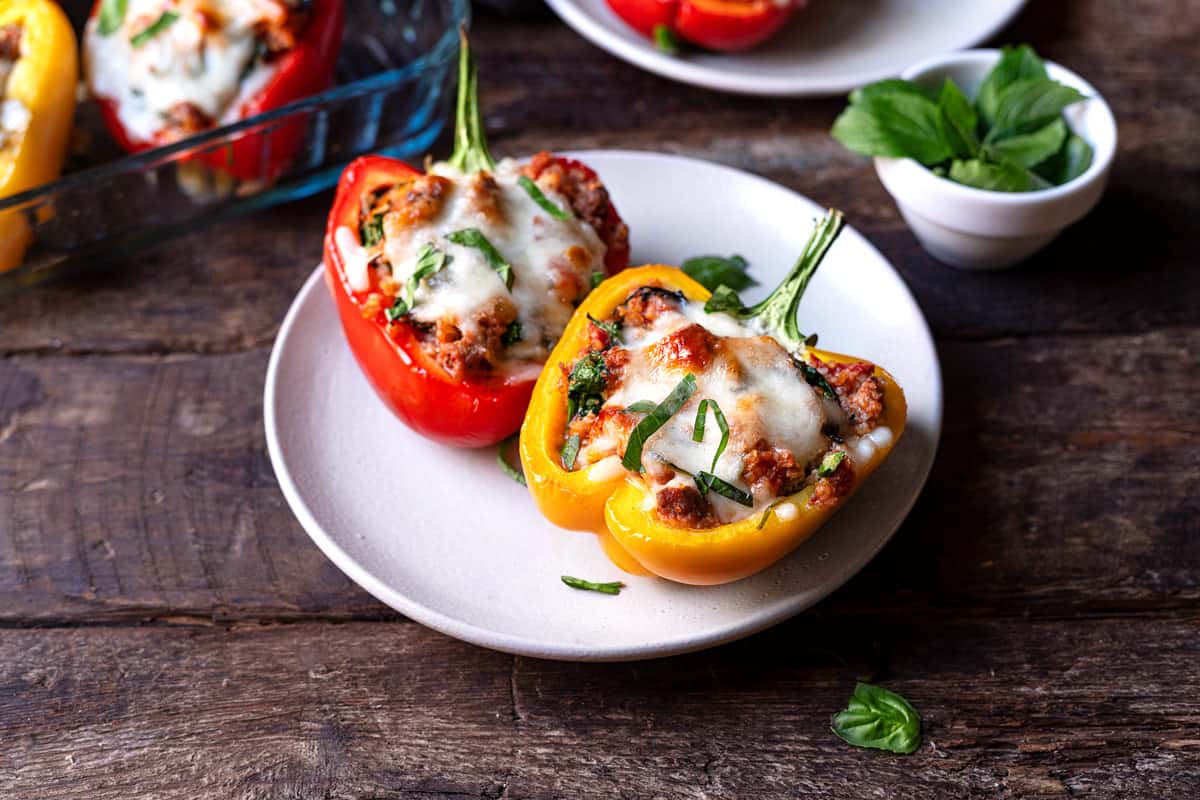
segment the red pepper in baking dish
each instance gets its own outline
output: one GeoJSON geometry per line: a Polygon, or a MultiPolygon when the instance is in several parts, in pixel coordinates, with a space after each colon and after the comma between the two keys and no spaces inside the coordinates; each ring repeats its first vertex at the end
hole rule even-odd
{"type": "MultiPolygon", "coordinates": [[[[368,228],[377,219],[363,201],[379,192],[416,191],[420,181],[439,180],[393,158],[367,155],[352,162],[342,174],[327,223],[324,250],[325,273],[348,343],[359,365],[383,401],[408,426],[424,436],[452,446],[475,447],[494,445],[515,433],[521,425],[537,375],[481,374],[451,375],[423,345],[422,336],[428,334],[409,316],[393,312],[405,289],[368,268],[370,287],[354,286],[349,276],[347,258],[337,240],[340,228],[352,231],[356,246],[370,245],[377,235],[368,228]]],[[[464,36],[461,53],[454,153],[447,163],[467,176],[490,175],[496,165],[487,150],[478,105],[475,68],[464,36]]],[[[629,254],[626,229],[591,169],[574,160],[542,154],[525,167],[524,174],[533,182],[547,169],[570,173],[602,192],[603,204],[594,228],[606,246],[603,272],[612,275],[628,266],[629,254]]],[[[423,280],[414,273],[414,284],[423,280]]],[[[554,206],[555,213],[568,213],[554,206]]]]}
{"type": "MultiPolygon", "coordinates": [[[[237,120],[243,120],[273,110],[325,90],[332,85],[344,20],[344,0],[313,0],[302,5],[305,16],[298,30],[288,32],[295,39],[290,47],[268,55],[274,72],[261,89],[240,103],[236,111],[237,120]]],[[[221,150],[196,154],[192,158],[243,180],[274,180],[290,165],[303,145],[304,123],[301,119],[281,123],[266,123],[270,130],[247,132],[221,150]]],[[[97,95],[96,100],[108,129],[116,142],[127,152],[135,153],[173,142],[223,123],[205,120],[185,131],[165,127],[147,141],[127,130],[120,117],[117,100],[97,95]]],[[[118,7],[123,17],[125,4],[108,0],[96,0],[89,25],[104,31],[113,24],[104,20],[106,6],[118,7]]],[[[151,29],[175,13],[168,8],[151,29]]],[[[122,35],[119,28],[103,35],[122,35]]]]}
{"type": "Polygon", "coordinates": [[[644,35],[658,42],[660,47],[669,47],[672,40],[680,40],[714,51],[739,51],[754,47],[773,35],[808,0],[607,0],[608,5],[621,19],[644,35]]]}

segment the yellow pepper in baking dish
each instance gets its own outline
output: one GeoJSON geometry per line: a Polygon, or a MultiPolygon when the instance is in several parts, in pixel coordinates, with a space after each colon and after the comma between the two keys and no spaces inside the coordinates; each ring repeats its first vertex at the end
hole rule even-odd
{"type": "MultiPolygon", "coordinates": [[[[62,9],[53,0],[0,0],[0,197],[7,197],[51,180],[59,174],[66,154],[74,110],[78,73],[76,36],[62,9]]],[[[0,272],[20,265],[32,237],[32,231],[23,213],[14,210],[0,213],[0,272]]]]}
{"type": "Polygon", "coordinates": [[[701,585],[726,583],[752,575],[786,555],[815,532],[886,458],[903,432],[907,411],[902,390],[888,372],[864,360],[817,349],[798,329],[795,310],[811,276],[843,227],[840,212],[830,212],[819,224],[795,268],[769,298],[749,308],[725,285],[712,293],[679,269],[658,264],[627,270],[602,282],[576,311],[537,382],[520,436],[520,459],[533,498],[546,519],[561,527],[602,533],[614,562],[679,582],[701,585]]]}

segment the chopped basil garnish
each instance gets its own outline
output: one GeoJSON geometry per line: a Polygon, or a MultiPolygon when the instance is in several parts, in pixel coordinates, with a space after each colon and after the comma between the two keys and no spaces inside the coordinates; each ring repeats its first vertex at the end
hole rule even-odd
{"type": "Polygon", "coordinates": [[[606,369],[602,353],[598,351],[591,351],[579,359],[572,369],[568,379],[567,404],[567,421],[569,422],[577,416],[597,412],[603,404],[603,393],[606,387],[606,369]]]}
{"type": "Polygon", "coordinates": [[[684,261],[681,266],[682,271],[714,293],[721,285],[735,291],[742,291],[758,283],[747,274],[748,263],[744,257],[737,255],[726,257],[709,255],[690,258],[684,261]]]}
{"type": "Polygon", "coordinates": [[[705,421],[708,409],[711,408],[721,434],[721,438],[713,459],[711,469],[715,470],[720,457],[727,447],[730,431],[725,416],[716,401],[711,399],[703,399],[699,405],[694,430],[693,441],[702,442],[704,437],[705,421]]]}
{"type": "Polygon", "coordinates": [[[102,0],[98,13],[97,30],[101,36],[108,36],[119,30],[125,18],[127,6],[127,0],[102,0]]]}
{"type": "Polygon", "coordinates": [[[620,342],[620,328],[619,323],[602,321],[595,319],[590,313],[586,315],[590,323],[608,335],[613,341],[620,342]]]}
{"type": "Polygon", "coordinates": [[[427,243],[418,251],[416,268],[407,281],[391,307],[385,310],[385,315],[389,321],[395,321],[411,311],[415,303],[415,292],[422,280],[438,272],[453,260],[451,256],[427,243]]]}
{"type": "Polygon", "coordinates": [[[800,370],[807,383],[821,391],[825,397],[832,400],[836,400],[836,393],[822,374],[814,367],[801,359],[796,359],[795,362],[800,370]]]}
{"type": "Polygon", "coordinates": [[[179,14],[170,10],[164,10],[160,16],[153,23],[130,39],[131,45],[136,48],[140,47],[155,37],[168,28],[179,19],[179,14]]]}
{"type": "Polygon", "coordinates": [[[884,688],[860,682],[856,687],[846,709],[833,716],[831,727],[834,733],[848,743],[859,747],[879,749],[901,754],[908,754],[917,751],[921,741],[921,718],[910,703],[899,695],[884,688]]]}
{"type": "Polygon", "coordinates": [[[545,196],[535,182],[526,176],[522,175],[518,180],[519,185],[525,190],[536,204],[556,219],[561,220],[566,220],[570,217],[567,213],[545,196]]]}
{"type": "Polygon", "coordinates": [[[606,276],[604,272],[600,271],[594,271],[591,273],[590,288],[594,289],[600,285],[605,280],[606,276]]]}
{"type": "Polygon", "coordinates": [[[702,495],[706,494],[710,490],[742,505],[749,507],[753,507],[753,497],[747,492],[727,482],[710,472],[700,471],[695,476],[696,485],[702,495]]]}
{"type": "Polygon", "coordinates": [[[678,55],[680,51],[680,44],[678,39],[668,26],[664,24],[656,24],[652,30],[652,35],[656,48],[665,55],[672,56],[678,55]]]}
{"type": "Polygon", "coordinates": [[[657,404],[652,401],[646,400],[640,400],[628,406],[623,410],[627,413],[648,413],[652,411],[656,408],[657,404]]]}
{"type": "Polygon", "coordinates": [[[383,230],[383,213],[373,215],[369,220],[363,222],[360,226],[360,236],[363,247],[372,247],[382,241],[384,235],[383,230]]]}
{"type": "Polygon", "coordinates": [[[573,434],[566,439],[562,448],[561,455],[561,463],[563,468],[568,471],[572,471],[580,448],[581,440],[579,434],[573,434]]]}
{"type": "Polygon", "coordinates": [[[704,309],[705,313],[728,313],[735,316],[741,315],[745,311],[745,307],[736,291],[725,285],[720,285],[714,291],[712,295],[705,304],[704,309]]]}
{"type": "Polygon", "coordinates": [[[484,256],[493,270],[499,275],[510,292],[514,281],[514,273],[512,267],[500,254],[485,236],[477,228],[469,228],[448,234],[447,239],[452,242],[461,245],[478,249],[484,256]]]}
{"type": "Polygon", "coordinates": [[[841,450],[834,450],[826,453],[819,465],[817,472],[819,477],[828,477],[834,474],[846,456],[846,452],[841,450]]]}
{"type": "Polygon", "coordinates": [[[763,529],[776,508],[784,500],[776,500],[767,507],[762,514],[756,527],[759,530],[763,529]]]}
{"type": "Polygon", "coordinates": [[[668,422],[671,417],[681,409],[697,388],[695,376],[689,372],[676,386],[669,395],[638,423],[631,433],[621,462],[626,469],[637,472],[643,472],[642,451],[646,440],[668,422]]]}
{"type": "Polygon", "coordinates": [[[527,485],[527,482],[521,470],[514,466],[506,459],[506,450],[517,436],[513,436],[503,442],[498,446],[496,456],[497,462],[502,472],[513,480],[522,485],[527,485]]]}
{"type": "Polygon", "coordinates": [[[619,594],[621,589],[626,585],[622,582],[618,581],[601,583],[589,581],[570,576],[564,575],[560,577],[563,583],[572,588],[582,590],[593,591],[606,594],[615,595],[619,594]]]}
{"type": "Polygon", "coordinates": [[[502,344],[508,347],[522,340],[522,326],[518,320],[514,320],[506,329],[501,338],[502,344]]]}

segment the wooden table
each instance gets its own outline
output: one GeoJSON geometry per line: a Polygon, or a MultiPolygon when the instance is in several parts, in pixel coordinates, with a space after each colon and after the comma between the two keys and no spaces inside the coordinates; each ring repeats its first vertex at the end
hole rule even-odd
{"type": "Polygon", "coordinates": [[[0,797],[17,799],[593,797],[786,798],[1200,797],[1200,432],[1196,354],[1200,349],[1200,82],[1195,81],[1200,14],[1193,2],[1082,1],[1034,4],[1002,38],[1028,42],[1088,77],[1116,108],[1123,138],[1108,194],[1093,214],[1019,271],[968,275],[937,265],[919,249],[869,167],[826,136],[841,101],[750,99],[719,95],[663,81],[608,57],[547,16],[521,22],[482,16],[475,31],[495,152],[503,155],[566,147],[633,147],[700,156],[754,171],[839,208],[899,267],[935,329],[947,385],[946,430],[930,482],[910,519],[870,567],[810,613],[746,641],[692,656],[624,665],[565,664],[510,657],[457,642],[397,616],[350,583],[310,543],[284,504],[265,452],[260,398],[270,344],[291,298],[318,259],[326,196],[192,236],[105,274],[0,299],[0,797]],[[925,716],[925,745],[910,758],[850,748],[828,730],[859,675],[871,675],[908,697],[925,716]]]}

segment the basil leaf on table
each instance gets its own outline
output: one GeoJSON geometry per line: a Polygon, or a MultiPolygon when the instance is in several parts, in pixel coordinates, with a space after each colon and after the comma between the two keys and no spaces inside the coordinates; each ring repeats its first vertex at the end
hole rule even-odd
{"type": "Polygon", "coordinates": [[[938,105],[941,115],[942,135],[954,151],[955,156],[974,157],[979,154],[979,141],[977,133],[978,115],[968,99],[953,81],[945,79],[938,98],[938,105]]]}
{"type": "Polygon", "coordinates": [[[1008,164],[994,164],[975,159],[954,161],[951,165],[948,176],[951,180],[967,186],[994,191],[1011,192],[1025,192],[1046,188],[1050,185],[1039,176],[1026,169],[1008,164]]]}
{"type": "Polygon", "coordinates": [[[1049,124],[1031,133],[1014,136],[984,145],[984,154],[990,161],[1007,163],[1022,168],[1032,168],[1048,159],[1059,151],[1067,140],[1069,131],[1061,116],[1049,124]]]}
{"type": "Polygon", "coordinates": [[[741,291],[758,284],[755,280],[747,274],[748,263],[744,257],[737,255],[726,257],[708,255],[689,258],[682,263],[680,269],[710,291],[715,291],[719,286],[724,285],[735,291],[741,291]]]}
{"type": "Polygon", "coordinates": [[[864,155],[891,157],[910,157],[929,167],[954,156],[952,146],[944,138],[939,107],[934,101],[920,94],[908,92],[893,92],[888,94],[864,96],[859,104],[850,105],[836,120],[831,132],[832,136],[849,149],[864,155]]]}
{"type": "Polygon", "coordinates": [[[989,126],[993,124],[999,103],[1001,92],[1019,80],[1048,77],[1044,63],[1029,45],[1022,45],[1016,48],[1010,47],[1003,48],[1001,58],[985,78],[979,90],[976,102],[984,122],[989,126]]]}
{"type": "Polygon", "coordinates": [[[985,144],[1020,134],[1032,132],[1059,118],[1065,107],[1087,98],[1076,89],[1046,78],[1033,78],[1018,81],[1005,88],[999,98],[994,120],[985,140],[985,144]]]}
{"type": "Polygon", "coordinates": [[[1076,134],[1070,134],[1062,148],[1050,158],[1038,165],[1035,170],[1039,176],[1053,184],[1060,185],[1080,176],[1090,167],[1093,159],[1093,149],[1088,143],[1076,134]]]}
{"type": "Polygon", "coordinates": [[[833,716],[831,728],[835,734],[850,744],[860,747],[884,750],[901,754],[908,754],[917,751],[921,741],[921,718],[910,703],[899,695],[884,688],[861,682],[857,685],[846,709],[833,716]]]}

